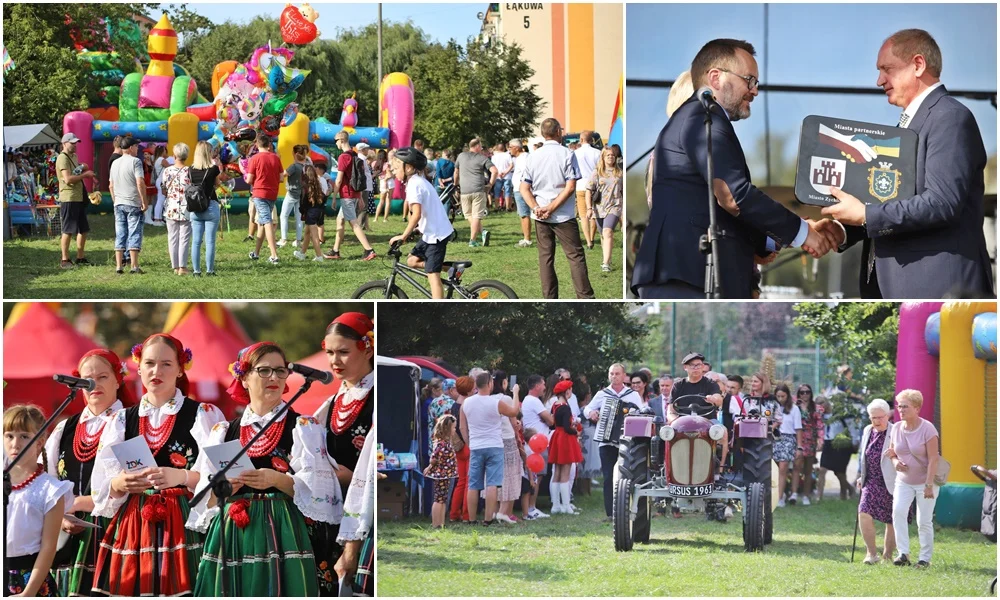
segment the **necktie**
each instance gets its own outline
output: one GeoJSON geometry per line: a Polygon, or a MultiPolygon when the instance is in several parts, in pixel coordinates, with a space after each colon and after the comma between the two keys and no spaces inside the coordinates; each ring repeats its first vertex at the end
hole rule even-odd
{"type": "Polygon", "coordinates": [[[901,115],[898,126],[901,127],[906,127],[906,126],[910,119],[910,115],[909,115],[905,112],[901,115]]]}

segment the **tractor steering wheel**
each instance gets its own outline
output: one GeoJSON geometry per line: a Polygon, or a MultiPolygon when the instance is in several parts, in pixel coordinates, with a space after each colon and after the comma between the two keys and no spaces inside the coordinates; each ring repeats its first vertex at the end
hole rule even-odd
{"type": "Polygon", "coordinates": [[[683,415],[695,415],[707,418],[713,416],[718,410],[716,406],[708,402],[704,395],[696,394],[691,394],[678,397],[673,403],[677,413],[683,415]]]}

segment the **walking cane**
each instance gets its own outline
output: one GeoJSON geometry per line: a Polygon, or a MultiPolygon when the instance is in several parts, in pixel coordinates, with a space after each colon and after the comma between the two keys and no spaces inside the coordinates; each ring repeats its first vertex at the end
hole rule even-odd
{"type": "Polygon", "coordinates": [[[859,526],[859,514],[860,513],[856,514],[856,519],[854,531],[854,537],[852,547],[851,559],[850,562],[853,563],[855,552],[856,545],[859,526]]]}

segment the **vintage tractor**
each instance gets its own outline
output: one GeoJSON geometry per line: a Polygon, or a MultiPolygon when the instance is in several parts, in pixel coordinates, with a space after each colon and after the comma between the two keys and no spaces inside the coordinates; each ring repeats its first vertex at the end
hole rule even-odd
{"type": "Polygon", "coordinates": [[[653,502],[662,497],[669,503],[705,511],[722,510],[729,501],[737,502],[742,512],[745,551],[761,551],[772,539],[771,471],[772,435],[768,411],[750,410],[746,416],[737,417],[733,442],[733,465],[717,477],[719,462],[716,452],[725,432],[724,426],[711,422],[718,409],[699,395],[686,395],[675,400],[674,407],[681,416],[667,426],[648,409],[630,411],[624,421],[615,473],[613,512],[614,543],[616,551],[630,551],[634,542],[649,543],[653,502]]]}

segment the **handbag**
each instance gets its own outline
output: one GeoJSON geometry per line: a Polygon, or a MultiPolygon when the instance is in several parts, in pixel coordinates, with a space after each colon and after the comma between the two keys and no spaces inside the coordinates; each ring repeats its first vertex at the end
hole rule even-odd
{"type": "MultiPolygon", "coordinates": [[[[943,486],[947,483],[951,468],[950,462],[939,454],[934,480],[934,485],[943,486]]],[[[914,455],[915,459],[926,467],[928,465],[923,463],[914,455]]],[[[907,449],[910,450],[909,444],[907,440],[907,449]]]]}

